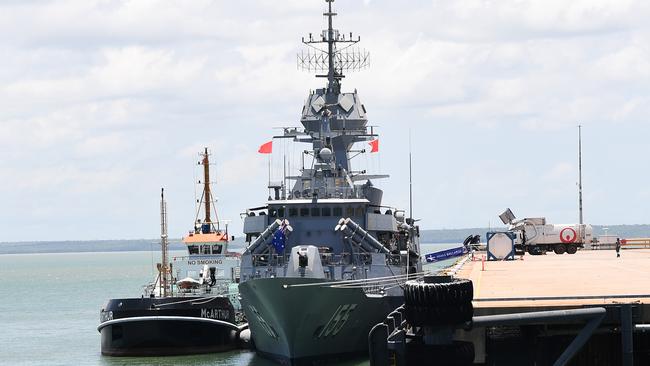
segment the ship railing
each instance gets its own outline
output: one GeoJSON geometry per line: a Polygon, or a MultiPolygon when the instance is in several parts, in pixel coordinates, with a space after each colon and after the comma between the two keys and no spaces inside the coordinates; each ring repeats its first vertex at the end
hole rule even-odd
{"type": "MultiPolygon", "coordinates": [[[[320,253],[322,265],[327,266],[365,265],[369,265],[372,264],[372,255],[369,253],[355,253],[343,252],[338,254],[334,253],[320,253]]],[[[261,254],[252,256],[253,264],[258,267],[261,266],[282,267],[289,263],[290,257],[290,253],[286,253],[282,254],[261,254]]],[[[406,257],[399,254],[390,254],[387,258],[387,264],[395,266],[405,266],[407,263],[406,257]]]]}

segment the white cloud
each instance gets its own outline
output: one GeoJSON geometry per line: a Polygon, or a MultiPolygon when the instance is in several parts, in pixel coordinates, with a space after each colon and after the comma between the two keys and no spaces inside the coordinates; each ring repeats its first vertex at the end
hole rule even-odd
{"type": "MultiPolygon", "coordinates": [[[[272,127],[296,124],[307,90],[323,86],[323,80],[296,70],[295,54],[302,48],[299,37],[318,33],[326,25],[321,16],[325,3],[296,0],[282,2],[168,1],[145,0],[103,1],[14,1],[0,5],[0,151],[0,195],[20,222],[7,214],[0,216],[0,232],[9,233],[36,212],[40,221],[65,206],[77,207],[57,219],[74,222],[100,206],[107,214],[103,229],[128,217],[155,228],[155,209],[139,203],[164,184],[179,217],[193,214],[190,185],[197,151],[208,145],[218,169],[223,216],[234,217],[247,206],[265,199],[266,161],[255,150],[275,132],[272,127]],[[34,194],[48,197],[25,207],[18,198],[34,194]]],[[[408,129],[414,130],[414,146],[428,146],[418,153],[420,181],[415,197],[426,197],[417,206],[428,227],[482,225],[495,216],[507,201],[529,212],[552,210],[560,221],[572,221],[575,190],[574,182],[575,126],[582,122],[592,147],[588,157],[617,167],[617,174],[639,174],[638,167],[650,164],[644,149],[647,144],[650,84],[649,3],[631,0],[515,1],[414,1],[407,6],[397,1],[336,1],[336,27],[362,36],[360,47],[371,51],[371,69],[345,75],[344,90],[358,89],[374,126],[379,124],[382,135],[382,169],[395,177],[383,184],[386,200],[406,205],[403,152],[408,129]]],[[[608,222],[606,203],[618,188],[615,180],[590,177],[593,214],[598,222],[608,222]]],[[[626,203],[627,195],[644,198],[648,189],[633,180],[615,198],[626,203]]],[[[624,217],[631,222],[645,221],[644,212],[633,210],[624,217]]],[[[141,237],[147,232],[137,226],[119,235],[141,237]]],[[[91,225],[74,234],[81,238],[92,236],[91,225]]],[[[68,233],[54,231],[50,235],[67,238],[68,233]]]]}

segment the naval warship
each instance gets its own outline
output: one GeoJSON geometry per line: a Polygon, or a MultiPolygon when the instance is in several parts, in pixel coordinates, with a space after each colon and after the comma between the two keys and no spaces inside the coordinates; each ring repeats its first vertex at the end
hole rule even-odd
{"type": "Polygon", "coordinates": [[[219,219],[213,220],[211,213],[217,213],[214,209],[214,198],[211,194],[208,152],[207,147],[201,155],[204,175],[201,199],[197,200],[198,206],[194,227],[183,239],[188,251],[186,256],[170,257],[168,251],[167,222],[167,210],[163,192],[161,194],[161,263],[157,264],[158,274],[155,281],[146,286],[141,297],[110,299],[101,310],[98,330],[101,334],[101,354],[109,356],[160,356],[210,353],[231,350],[238,347],[240,331],[246,329],[237,290],[240,263],[239,254],[228,251],[229,237],[227,227],[222,227],[219,219]],[[201,206],[205,215],[201,221],[201,206]]]}
{"type": "Polygon", "coordinates": [[[285,175],[283,182],[269,183],[269,199],[263,206],[248,209],[244,218],[244,231],[248,245],[242,256],[240,292],[243,306],[257,352],[261,355],[288,364],[297,364],[319,360],[367,354],[369,330],[403,302],[403,283],[422,274],[419,243],[419,230],[414,219],[403,210],[384,204],[382,190],[373,185],[372,180],[389,177],[353,169],[353,157],[372,151],[357,146],[369,144],[377,151],[378,136],[368,122],[366,109],[356,92],[341,92],[343,71],[364,68],[368,63],[368,53],[354,46],[361,38],[341,33],[333,27],[332,0],[326,0],[328,9],[324,14],[329,27],[320,34],[303,39],[309,50],[298,55],[298,64],[310,71],[323,71],[318,77],[326,78],[326,86],[310,92],[303,107],[300,120],[302,127],[288,127],[276,138],[310,146],[304,150],[302,170],[296,175],[285,175]]]}

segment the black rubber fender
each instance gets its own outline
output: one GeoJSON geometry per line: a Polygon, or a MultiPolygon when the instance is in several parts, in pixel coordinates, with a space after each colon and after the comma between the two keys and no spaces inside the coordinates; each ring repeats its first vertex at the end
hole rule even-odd
{"type": "Polygon", "coordinates": [[[432,307],[458,305],[473,301],[473,286],[472,281],[465,279],[455,279],[454,281],[445,283],[426,283],[418,281],[407,281],[405,285],[405,301],[406,305],[426,306],[432,307]]]}
{"type": "Polygon", "coordinates": [[[451,344],[447,345],[427,345],[420,342],[411,342],[406,344],[406,363],[408,366],[423,365],[449,366],[459,366],[472,365],[475,357],[475,350],[472,342],[455,341],[451,344]]]}

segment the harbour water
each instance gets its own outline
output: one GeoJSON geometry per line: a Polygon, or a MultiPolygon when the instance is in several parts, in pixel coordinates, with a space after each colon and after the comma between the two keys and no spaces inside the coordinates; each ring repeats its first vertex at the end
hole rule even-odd
{"type": "MultiPolygon", "coordinates": [[[[155,263],[159,260],[158,251],[150,252],[114,252],[0,255],[0,317],[3,327],[0,333],[0,365],[178,365],[239,365],[262,366],[275,364],[258,357],[251,351],[238,351],[213,355],[155,358],[117,358],[105,357],[100,354],[100,338],[96,328],[99,322],[99,310],[107,299],[129,296],[140,296],[143,286],[154,278],[155,263]]],[[[452,247],[460,244],[422,244],[423,254],[452,247]]],[[[453,259],[424,267],[430,270],[450,265],[453,259]]],[[[367,365],[367,360],[350,361],[347,365],[367,365]]],[[[180,252],[171,252],[172,256],[185,254],[180,252]]]]}

